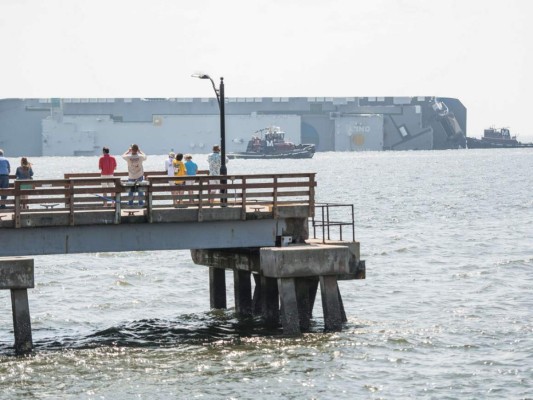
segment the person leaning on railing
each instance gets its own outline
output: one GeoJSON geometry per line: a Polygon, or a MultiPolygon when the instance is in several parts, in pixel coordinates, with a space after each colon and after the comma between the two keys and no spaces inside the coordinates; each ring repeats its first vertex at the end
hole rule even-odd
{"type": "MultiPolygon", "coordinates": [[[[15,175],[17,180],[29,180],[33,179],[34,174],[31,163],[27,159],[26,157],[21,157],[21,166],[17,167],[15,175]]],[[[27,209],[29,207],[26,201],[28,197],[27,195],[21,195],[21,205],[23,209],[27,209]]],[[[24,190],[33,189],[33,183],[25,183],[20,185],[20,189],[24,190]]]]}
{"type": "MultiPolygon", "coordinates": [[[[0,189],[5,189],[9,188],[9,183],[10,165],[9,161],[4,157],[4,151],[0,148],[0,189]]],[[[2,201],[0,205],[0,208],[5,209],[6,207],[3,201],[7,199],[7,196],[3,195],[0,198],[2,201]]]]}

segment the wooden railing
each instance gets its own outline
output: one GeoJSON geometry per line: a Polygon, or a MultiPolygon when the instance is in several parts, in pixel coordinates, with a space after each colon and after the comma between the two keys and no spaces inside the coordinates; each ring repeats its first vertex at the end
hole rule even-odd
{"type": "MultiPolygon", "coordinates": [[[[160,172],[146,174],[146,178],[137,188],[142,191],[142,196],[135,195],[134,199],[136,204],[140,198],[145,202],[147,221],[152,222],[152,210],[167,208],[195,208],[199,210],[214,207],[240,207],[242,219],[246,219],[246,212],[272,212],[272,218],[278,219],[280,207],[291,205],[302,205],[308,207],[308,216],[314,215],[314,193],[316,184],[315,173],[276,174],[213,176],[201,175],[172,178],[160,172]],[[178,179],[187,183],[179,186],[173,183],[178,179]]],[[[85,174],[69,174],[67,179],[35,180],[21,180],[13,182],[13,187],[8,189],[0,189],[0,195],[8,197],[0,203],[6,205],[7,209],[0,209],[0,213],[14,213],[15,227],[21,227],[20,219],[21,215],[31,213],[69,213],[69,225],[74,225],[74,213],[88,211],[115,210],[114,223],[120,223],[122,210],[131,208],[128,202],[130,198],[129,194],[132,184],[119,176],[107,178],[94,177],[93,173],[85,174]],[[105,201],[113,207],[103,207],[105,201]],[[103,182],[111,185],[108,187],[102,187],[103,182]],[[31,189],[24,189],[29,184],[33,185],[31,189]]]]}

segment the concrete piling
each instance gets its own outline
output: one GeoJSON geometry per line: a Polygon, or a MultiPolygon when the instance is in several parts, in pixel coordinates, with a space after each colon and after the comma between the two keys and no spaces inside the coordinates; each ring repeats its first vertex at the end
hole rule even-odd
{"type": "Polygon", "coordinates": [[[278,288],[281,306],[281,321],[283,328],[283,334],[292,336],[301,334],[300,326],[300,322],[297,298],[296,294],[295,279],[293,278],[278,278],[278,288]]]}
{"type": "Polygon", "coordinates": [[[263,321],[266,326],[271,328],[278,327],[280,320],[279,295],[277,279],[261,276],[261,309],[263,321]]]}
{"type": "Polygon", "coordinates": [[[20,257],[12,257],[10,258],[0,258],[0,289],[9,289],[11,293],[12,310],[15,341],[14,346],[16,354],[20,355],[30,353],[33,347],[32,339],[31,324],[27,288],[34,288],[34,260],[30,258],[20,257]]]}
{"type": "Polygon", "coordinates": [[[340,331],[342,327],[342,317],[341,304],[339,300],[337,282],[337,278],[334,276],[320,276],[320,284],[325,328],[326,331],[340,331]]]}
{"type": "Polygon", "coordinates": [[[26,354],[31,352],[33,347],[30,315],[27,289],[11,289],[12,310],[15,341],[14,345],[16,354],[26,354]]]}
{"type": "Polygon", "coordinates": [[[209,277],[210,299],[210,307],[213,309],[223,309],[227,308],[226,291],[225,273],[225,269],[221,268],[211,267],[209,269],[209,277]]]}
{"type": "Polygon", "coordinates": [[[252,305],[251,282],[251,273],[248,271],[238,270],[234,270],[234,290],[235,306],[235,310],[237,314],[243,317],[247,317],[252,315],[252,305]]]}
{"type": "Polygon", "coordinates": [[[255,287],[253,292],[252,301],[252,314],[255,316],[261,315],[262,308],[261,301],[262,296],[261,283],[261,276],[256,273],[252,274],[252,275],[254,279],[255,287]]]}
{"type": "Polygon", "coordinates": [[[312,312],[310,295],[309,284],[309,280],[305,278],[295,278],[295,284],[297,301],[299,321],[300,330],[303,332],[308,331],[310,328],[311,316],[312,312]]]}

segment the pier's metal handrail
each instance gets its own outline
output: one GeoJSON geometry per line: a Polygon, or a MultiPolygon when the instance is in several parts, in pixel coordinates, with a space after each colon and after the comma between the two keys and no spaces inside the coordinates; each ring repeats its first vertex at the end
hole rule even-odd
{"type": "MultiPolygon", "coordinates": [[[[154,222],[152,213],[157,209],[192,208],[198,209],[198,221],[202,221],[203,209],[219,206],[223,198],[228,207],[241,209],[241,219],[246,220],[249,213],[254,212],[272,213],[269,218],[278,219],[280,206],[304,206],[309,216],[314,214],[314,188],[316,184],[315,173],[236,175],[227,175],[225,184],[222,177],[205,175],[170,177],[159,173],[146,175],[146,180],[137,186],[146,205],[143,211],[147,222],[154,222]],[[189,184],[175,185],[175,181],[183,181],[189,184]]],[[[7,200],[0,200],[0,202],[10,208],[0,209],[0,213],[13,213],[14,224],[0,218],[0,227],[22,227],[21,216],[34,213],[54,215],[68,213],[68,225],[76,225],[75,213],[114,211],[114,224],[121,224],[121,210],[128,208],[129,192],[133,183],[129,183],[119,177],[106,178],[94,177],[94,173],[87,173],[87,177],[82,174],[64,179],[13,181],[13,187],[6,189],[0,189],[0,195],[8,196],[7,200]],[[112,207],[103,207],[104,202],[108,203],[112,207]],[[103,187],[103,182],[110,186],[103,187]]]]}
{"type": "Polygon", "coordinates": [[[339,236],[339,240],[343,241],[343,227],[347,226],[351,227],[352,233],[352,241],[355,241],[355,229],[354,208],[353,204],[323,203],[315,203],[315,208],[321,211],[315,213],[310,219],[313,230],[313,238],[317,240],[317,228],[321,228],[322,238],[323,244],[327,240],[331,240],[331,227],[338,227],[339,236]],[[334,208],[348,208],[351,215],[351,221],[333,220],[330,210],[334,208]]]}

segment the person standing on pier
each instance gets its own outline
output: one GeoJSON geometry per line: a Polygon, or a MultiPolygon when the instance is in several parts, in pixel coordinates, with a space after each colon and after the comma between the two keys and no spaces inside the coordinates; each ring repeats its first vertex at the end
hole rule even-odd
{"type": "MultiPolygon", "coordinates": [[[[220,146],[216,144],[213,148],[213,153],[209,154],[207,159],[209,166],[209,176],[219,176],[222,162],[221,164],[220,146]]],[[[215,179],[208,182],[213,185],[216,185],[220,183],[220,181],[215,179]]],[[[210,190],[209,193],[212,194],[218,193],[218,190],[210,190]]],[[[209,203],[213,203],[215,198],[209,198],[209,203]]],[[[226,164],[229,160],[226,156],[226,164]]]]}
{"type": "MultiPolygon", "coordinates": [[[[117,166],[116,159],[109,154],[109,148],[104,146],[102,150],[103,154],[99,160],[99,168],[101,172],[101,178],[110,178],[114,176],[114,173],[117,166]]],[[[104,187],[114,187],[114,182],[103,182],[102,185],[104,187]]],[[[103,193],[104,201],[104,207],[107,206],[107,199],[108,193],[103,193]]]]}
{"type": "Polygon", "coordinates": [[[128,166],[128,182],[134,183],[133,184],[130,190],[130,199],[127,204],[131,206],[134,204],[133,199],[135,191],[139,193],[139,206],[143,206],[144,202],[142,199],[142,190],[139,190],[138,183],[143,181],[144,175],[143,162],[148,158],[139,148],[137,144],[132,144],[128,151],[127,151],[121,156],[127,162],[128,166]]]}
{"type": "MultiPolygon", "coordinates": [[[[31,164],[26,157],[21,157],[21,166],[17,167],[15,174],[17,180],[29,180],[33,179],[33,175],[34,175],[31,164]]],[[[24,210],[29,208],[27,202],[28,195],[21,195],[21,206],[24,210]]],[[[32,183],[26,183],[20,185],[20,189],[25,190],[32,189],[34,188],[32,183]]]]}
{"type": "MultiPolygon", "coordinates": [[[[9,161],[4,157],[4,151],[0,148],[0,189],[5,189],[9,188],[9,183],[10,165],[9,161]]],[[[7,199],[7,196],[3,195],[0,198],[2,201],[0,205],[1,210],[7,208],[3,201],[7,199]]]]}
{"type": "MultiPolygon", "coordinates": [[[[185,163],[186,172],[187,176],[195,176],[197,173],[198,167],[196,163],[192,161],[192,155],[190,154],[186,154],[185,157],[186,162],[185,163]]],[[[193,200],[193,195],[195,193],[191,190],[187,191],[187,192],[190,198],[190,202],[194,201],[193,200]]],[[[187,185],[193,185],[195,181],[191,180],[187,180],[185,183],[187,185]]]]}
{"type": "MultiPolygon", "coordinates": [[[[186,169],[185,165],[183,161],[183,153],[178,153],[173,161],[174,173],[174,177],[186,176],[186,169]]],[[[172,193],[175,196],[181,196],[183,193],[184,180],[175,180],[174,183],[176,185],[177,191],[172,193]]],[[[182,200],[181,198],[174,198],[174,205],[181,204],[182,200]]]]}
{"type": "Polygon", "coordinates": [[[175,153],[172,151],[168,154],[168,158],[169,159],[165,160],[164,166],[165,170],[166,171],[168,176],[173,177],[174,175],[174,171],[173,162],[175,157],[175,153]]]}

